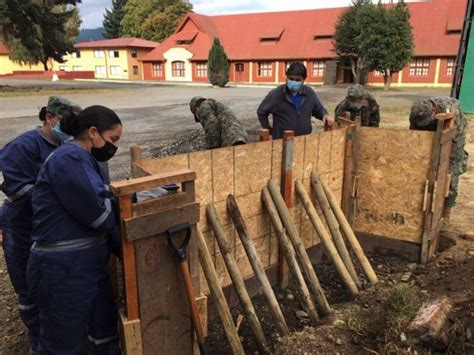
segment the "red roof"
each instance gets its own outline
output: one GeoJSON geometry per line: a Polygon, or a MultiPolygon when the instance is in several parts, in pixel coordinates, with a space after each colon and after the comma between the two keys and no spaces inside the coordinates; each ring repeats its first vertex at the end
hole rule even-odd
{"type": "Polygon", "coordinates": [[[10,53],[8,49],[4,44],[0,42],[0,54],[8,54],[10,53]]]}
{"type": "MultiPolygon", "coordinates": [[[[178,47],[187,49],[194,54],[191,60],[206,60],[214,37],[218,37],[223,45],[230,60],[257,60],[331,58],[335,57],[331,37],[334,33],[334,26],[339,16],[346,8],[325,9],[229,15],[211,16],[189,13],[178,27],[174,34],[167,39],[158,47],[144,57],[142,61],[164,61],[164,53],[170,49],[178,47]],[[189,33],[198,32],[192,44],[177,44],[177,40],[183,36],[189,37],[189,33]]],[[[461,28],[466,6],[468,0],[433,0],[408,4],[411,12],[411,22],[414,30],[415,56],[456,56],[459,46],[460,34],[456,31],[448,33],[448,29],[461,28]]]]}
{"type": "Polygon", "coordinates": [[[146,48],[150,48],[152,49],[158,47],[161,43],[141,39],[135,38],[119,38],[115,39],[102,40],[86,42],[81,42],[75,45],[75,48],[114,48],[125,47],[146,48]]]}

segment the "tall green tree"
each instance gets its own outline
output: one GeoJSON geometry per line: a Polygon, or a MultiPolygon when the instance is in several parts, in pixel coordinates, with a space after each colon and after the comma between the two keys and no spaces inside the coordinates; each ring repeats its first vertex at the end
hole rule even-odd
{"type": "Polygon", "coordinates": [[[162,41],[168,37],[173,33],[180,22],[188,12],[192,10],[192,4],[187,1],[181,0],[129,0],[124,7],[124,17],[121,22],[123,30],[123,35],[142,38],[157,41],[162,41]]]}
{"type": "Polygon", "coordinates": [[[110,39],[114,38],[118,38],[122,36],[122,27],[121,22],[124,16],[124,10],[123,8],[127,2],[127,0],[112,0],[112,9],[106,9],[106,13],[104,15],[103,25],[104,29],[103,34],[104,38],[110,39]]]}
{"type": "Polygon", "coordinates": [[[74,50],[75,37],[79,34],[80,20],[76,5],[82,1],[66,0],[44,0],[40,1],[34,0],[0,0],[0,32],[8,47],[11,52],[12,59],[21,63],[30,64],[42,63],[45,70],[48,70],[48,62],[50,58],[60,63],[64,62],[63,57],[74,50]]]}
{"type": "Polygon", "coordinates": [[[212,46],[209,52],[208,61],[208,74],[210,83],[215,86],[224,87],[228,83],[229,79],[229,62],[223,46],[221,44],[218,38],[215,38],[212,46]]]}

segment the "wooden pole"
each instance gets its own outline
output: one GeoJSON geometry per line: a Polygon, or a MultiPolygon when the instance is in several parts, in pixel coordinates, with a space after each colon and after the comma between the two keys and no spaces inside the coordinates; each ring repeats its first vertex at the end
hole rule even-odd
{"type": "MultiPolygon", "coordinates": [[[[319,318],[308,288],[296,259],[296,255],[290,241],[285,233],[282,223],[269,191],[267,187],[264,187],[262,193],[262,199],[269,215],[279,241],[280,249],[283,253],[286,259],[290,271],[296,282],[296,284],[306,307],[311,320],[316,325],[319,318]]],[[[329,312],[333,311],[329,307],[329,312]]]]}
{"type": "Polygon", "coordinates": [[[270,354],[268,345],[259,320],[256,313],[250,297],[245,286],[244,280],[241,275],[237,264],[233,256],[220,222],[217,215],[217,212],[213,204],[209,204],[206,209],[208,220],[211,225],[225,263],[238,297],[253,333],[254,333],[257,346],[261,354],[270,354]]]}
{"type": "Polygon", "coordinates": [[[244,355],[245,353],[243,348],[237,331],[234,325],[233,320],[220,283],[210,254],[199,226],[197,229],[197,237],[200,263],[207,281],[209,288],[214,299],[218,315],[224,328],[224,332],[226,336],[233,354],[236,355],[244,355]]]}
{"type": "Polygon", "coordinates": [[[278,302],[273,291],[270,283],[258,256],[257,252],[244,221],[234,196],[230,194],[227,198],[227,205],[228,211],[232,219],[247,255],[256,277],[262,288],[262,292],[271,313],[276,323],[277,328],[281,336],[285,336],[289,334],[289,330],[278,302]]]}
{"type": "Polygon", "coordinates": [[[330,258],[334,264],[342,280],[352,295],[357,295],[359,292],[355,283],[347,269],[345,264],[338,253],[327,230],[319,217],[304,187],[300,181],[296,181],[296,190],[308,215],[324,246],[330,258]]]}
{"type": "Polygon", "coordinates": [[[296,252],[304,273],[309,283],[311,289],[316,300],[323,311],[326,314],[330,312],[330,307],[323,290],[320,284],[310,260],[293,223],[288,209],[282,197],[274,180],[270,180],[268,186],[269,190],[277,209],[284,226],[296,252]]]}
{"type": "MultiPolygon", "coordinates": [[[[321,183],[322,187],[323,187],[331,207],[339,223],[344,234],[361,265],[371,284],[375,285],[378,281],[377,275],[375,273],[357,238],[354,233],[350,225],[332,192],[324,183],[321,183]]],[[[313,178],[317,175],[312,174],[313,178]]],[[[312,184],[314,184],[313,179],[312,179],[312,184]]]]}
{"type": "Polygon", "coordinates": [[[267,129],[261,129],[259,133],[259,137],[260,141],[269,141],[270,137],[270,131],[267,129]]]}
{"type": "Polygon", "coordinates": [[[324,215],[331,234],[333,237],[335,245],[342,260],[354,282],[358,286],[360,286],[360,281],[358,277],[342,235],[339,228],[339,224],[332,210],[327,197],[325,193],[324,189],[321,184],[321,181],[315,173],[313,188],[316,194],[316,196],[324,215]]]}

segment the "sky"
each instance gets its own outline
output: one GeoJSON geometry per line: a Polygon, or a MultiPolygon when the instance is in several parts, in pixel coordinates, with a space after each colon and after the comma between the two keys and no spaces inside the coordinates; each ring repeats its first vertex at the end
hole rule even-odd
{"type": "MultiPolygon", "coordinates": [[[[274,11],[280,11],[297,10],[321,8],[346,6],[350,4],[350,0],[302,0],[298,1],[278,0],[191,0],[195,12],[207,15],[229,14],[236,13],[274,11]]],[[[103,14],[106,8],[110,8],[112,0],[84,0],[79,6],[82,19],[82,23],[81,28],[96,28],[102,26],[103,14]]],[[[383,2],[389,2],[388,0],[383,2]]]]}

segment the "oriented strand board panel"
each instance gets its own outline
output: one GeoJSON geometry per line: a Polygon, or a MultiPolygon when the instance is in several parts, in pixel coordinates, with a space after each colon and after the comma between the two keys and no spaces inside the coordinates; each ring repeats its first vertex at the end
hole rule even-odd
{"type": "Polygon", "coordinates": [[[207,192],[209,194],[213,193],[213,202],[225,201],[229,194],[235,194],[235,186],[234,179],[235,181],[234,147],[228,147],[226,148],[216,149],[211,151],[212,155],[212,177],[213,187],[207,192]]]}
{"type": "Polygon", "coordinates": [[[145,169],[151,173],[156,174],[161,174],[181,170],[189,168],[189,163],[188,154],[184,154],[180,155],[172,156],[156,159],[145,159],[142,161],[142,165],[145,169]]]}
{"type": "Polygon", "coordinates": [[[318,162],[317,171],[320,175],[325,174],[330,172],[331,168],[331,159],[332,131],[328,131],[320,133],[319,148],[319,157],[318,162]]]}
{"type": "Polygon", "coordinates": [[[384,236],[389,238],[412,242],[421,243],[423,228],[423,202],[425,183],[428,178],[430,167],[431,152],[434,136],[432,132],[411,131],[398,129],[389,129],[361,127],[361,149],[360,153],[357,208],[355,220],[355,231],[384,236]]]}
{"type": "Polygon", "coordinates": [[[339,170],[343,170],[344,166],[346,144],[345,143],[346,137],[346,133],[347,129],[332,130],[331,149],[331,171],[339,170]]]}
{"type": "Polygon", "coordinates": [[[211,151],[207,150],[206,151],[196,152],[189,154],[189,168],[196,172],[195,188],[196,192],[196,200],[202,205],[206,205],[212,202],[213,181],[212,178],[212,162],[211,151]]]}
{"type": "Polygon", "coordinates": [[[313,170],[317,170],[318,159],[319,155],[319,144],[321,132],[316,134],[313,134],[306,136],[305,152],[304,161],[304,178],[309,178],[313,170]]]}
{"type": "Polygon", "coordinates": [[[234,147],[235,171],[235,194],[237,197],[246,195],[261,191],[267,184],[272,175],[272,141],[238,146],[234,147]]]}

